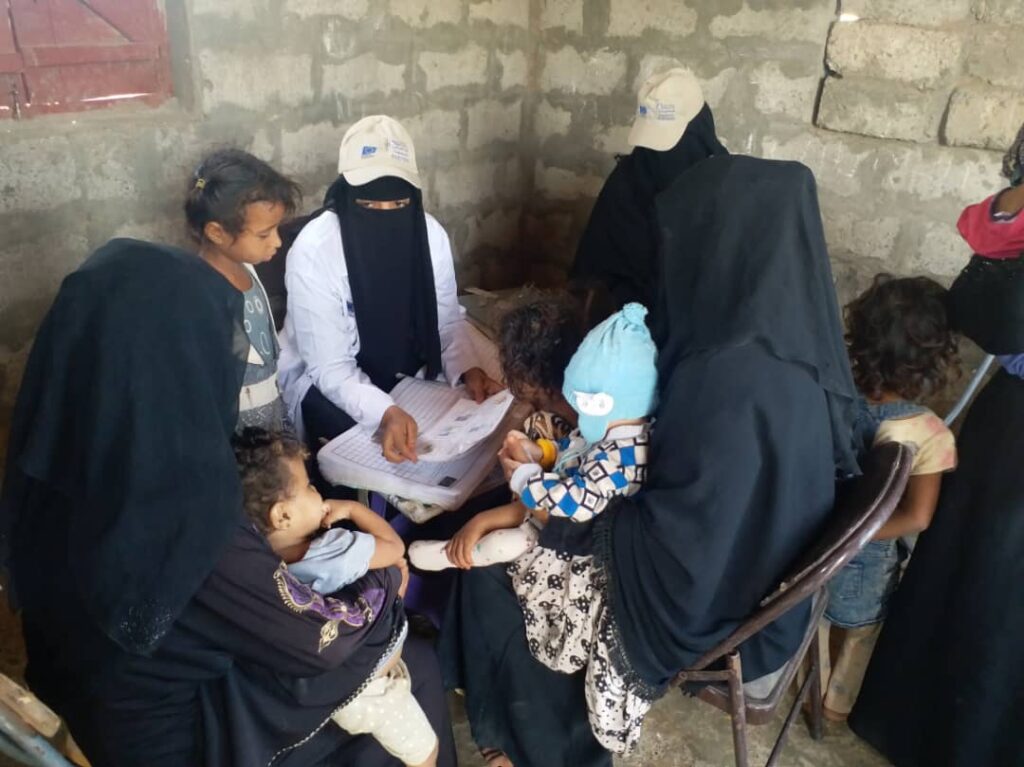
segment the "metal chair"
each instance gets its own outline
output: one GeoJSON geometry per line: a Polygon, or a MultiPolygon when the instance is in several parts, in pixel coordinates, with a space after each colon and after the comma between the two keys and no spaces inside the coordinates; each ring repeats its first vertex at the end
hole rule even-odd
{"type": "Polygon", "coordinates": [[[0,753],[9,757],[19,763],[36,767],[75,767],[54,746],[51,742],[61,728],[61,719],[34,695],[4,675],[0,674],[0,753]]]}
{"type": "Polygon", "coordinates": [[[863,475],[839,486],[835,508],[822,535],[775,591],[763,600],[758,610],[729,636],[676,676],[672,684],[707,683],[697,694],[700,699],[731,715],[736,767],[749,767],[746,724],[763,724],[772,720],[805,658],[810,657],[809,671],[786,718],[765,767],[775,765],[794,721],[805,699],[810,695],[810,732],[815,741],[822,737],[821,657],[817,629],[827,603],[827,582],[869,542],[893,512],[902,496],[908,480],[913,456],[909,447],[894,442],[873,448],[865,463],[863,475]],[[797,652],[783,668],[770,693],[765,698],[752,698],[745,694],[742,679],[742,666],[738,646],[808,598],[813,598],[811,614],[805,634],[797,652]]]}

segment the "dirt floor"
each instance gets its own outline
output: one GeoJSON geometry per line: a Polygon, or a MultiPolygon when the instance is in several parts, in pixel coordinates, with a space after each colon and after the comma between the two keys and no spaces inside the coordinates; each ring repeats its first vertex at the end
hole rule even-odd
{"type": "MultiPolygon", "coordinates": [[[[726,715],[695,699],[673,692],[654,706],[647,720],[638,753],[631,758],[617,761],[618,767],[730,767],[734,764],[730,725],[726,715]]],[[[805,725],[798,721],[792,728],[790,738],[779,762],[780,767],[886,767],[889,763],[854,736],[845,726],[826,723],[825,737],[819,743],[811,740],[805,725]]],[[[0,609],[0,671],[20,682],[24,666],[24,652],[18,620],[5,609],[0,609]]],[[[484,764],[473,743],[460,696],[452,695],[452,708],[455,732],[462,767],[476,767],[484,764]]],[[[751,765],[765,764],[781,721],[770,725],[750,728],[751,765]]],[[[9,767],[16,764],[0,756],[0,767],[9,767]]]]}

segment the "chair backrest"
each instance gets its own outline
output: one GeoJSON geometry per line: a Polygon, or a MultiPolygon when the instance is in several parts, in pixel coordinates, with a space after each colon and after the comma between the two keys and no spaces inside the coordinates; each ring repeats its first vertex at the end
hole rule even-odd
{"type": "Polygon", "coordinates": [[[863,465],[863,474],[838,485],[835,507],[819,537],[800,559],[776,590],[763,600],[758,610],[728,637],[702,656],[686,670],[694,671],[706,668],[818,591],[870,541],[895,510],[904,492],[910,473],[913,456],[912,448],[898,443],[887,443],[872,449],[863,465]]]}

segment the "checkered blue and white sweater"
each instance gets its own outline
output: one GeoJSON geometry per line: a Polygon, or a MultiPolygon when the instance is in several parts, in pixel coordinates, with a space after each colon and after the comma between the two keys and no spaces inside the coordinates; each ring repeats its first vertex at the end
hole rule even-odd
{"type": "Polygon", "coordinates": [[[523,464],[514,472],[509,485],[528,509],[543,508],[551,515],[566,517],[579,522],[588,521],[602,512],[612,497],[635,494],[645,482],[648,458],[650,423],[613,427],[600,442],[586,447],[578,431],[558,443],[560,453],[553,472],[545,472],[539,464],[523,464]]]}

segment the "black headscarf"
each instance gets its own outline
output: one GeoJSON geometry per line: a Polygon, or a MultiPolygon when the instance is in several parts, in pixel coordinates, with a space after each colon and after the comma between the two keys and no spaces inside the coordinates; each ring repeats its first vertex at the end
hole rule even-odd
{"type": "Polygon", "coordinates": [[[766,161],[748,157],[721,158],[687,172],[658,202],[658,215],[662,225],[664,278],[660,284],[660,321],[651,329],[659,349],[659,372],[664,378],[686,355],[758,341],[779,359],[807,366],[827,396],[834,437],[833,458],[842,474],[859,474],[850,431],[855,393],[824,235],[813,173],[799,163],[766,161]]]}
{"type": "Polygon", "coordinates": [[[597,283],[605,286],[619,306],[635,300],[651,308],[654,304],[658,274],[658,234],[654,202],[656,195],[668,189],[683,172],[708,157],[729,154],[716,135],[714,117],[706,103],[688,125],[682,137],[672,149],[660,152],[640,146],[620,159],[602,188],[580,241],[570,276],[576,284],[587,286],[597,283]]]}
{"type": "Polygon", "coordinates": [[[213,567],[241,519],[241,491],[230,439],[235,423],[248,343],[242,324],[242,294],[195,255],[167,247],[118,238],[98,250],[64,282],[37,335],[15,405],[0,512],[3,564],[10,567],[15,596],[28,612],[51,597],[34,589],[37,568],[56,568],[72,579],[86,613],[115,643],[132,652],[152,651],[213,567]]]}
{"type": "Polygon", "coordinates": [[[425,364],[428,379],[441,373],[441,349],[438,325],[435,283],[421,190],[396,177],[384,177],[360,186],[352,186],[340,175],[326,194],[325,204],[338,215],[360,341],[359,366],[377,387],[389,392],[394,387],[397,373],[412,375],[425,364]],[[400,209],[376,210],[357,204],[356,200],[391,201],[410,198],[410,204],[400,209]]]}
{"type": "MultiPolygon", "coordinates": [[[[650,474],[640,495],[615,501],[597,522],[595,552],[608,577],[607,587],[622,664],[635,684],[653,694],[676,673],[734,630],[778,583],[832,510],[836,472],[856,472],[850,420],[855,391],[846,357],[813,177],[803,164],[724,156],[707,161],[687,172],[657,201],[664,242],[663,326],[658,328],[660,405],[653,433],[650,474]]],[[[775,671],[794,653],[807,621],[807,606],[778,620],[741,648],[747,679],[775,671]]]]}

